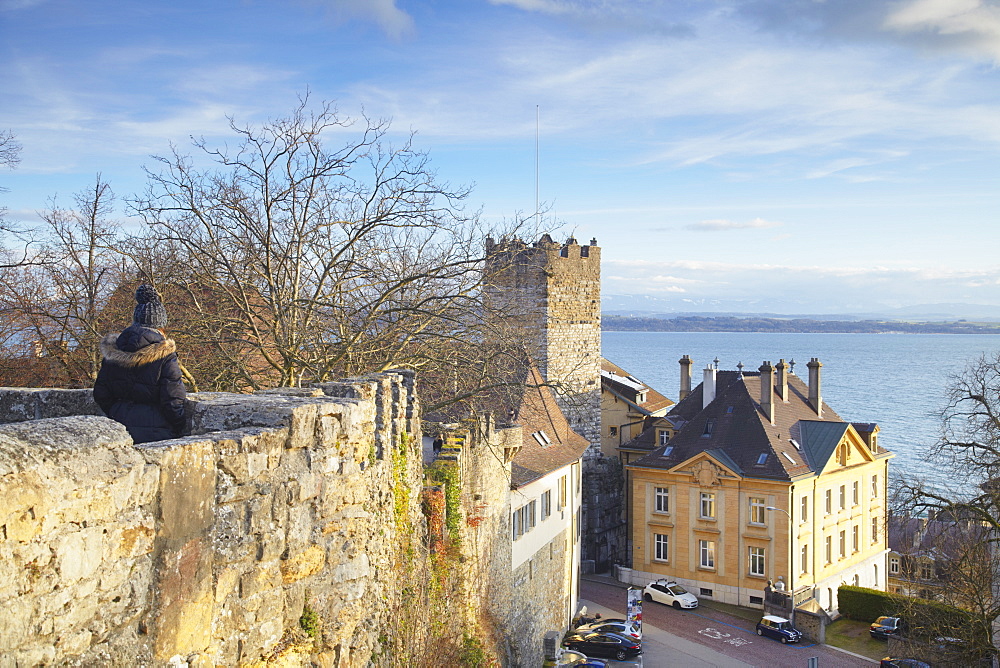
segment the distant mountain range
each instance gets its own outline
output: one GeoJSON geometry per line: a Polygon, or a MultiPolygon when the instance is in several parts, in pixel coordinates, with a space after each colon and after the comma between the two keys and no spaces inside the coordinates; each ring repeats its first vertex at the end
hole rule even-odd
{"type": "Polygon", "coordinates": [[[992,322],[975,323],[963,320],[951,322],[916,322],[896,320],[817,320],[805,318],[770,318],[758,316],[687,316],[653,317],[612,315],[605,313],[602,317],[602,329],[610,331],[704,332],[870,333],[981,334],[1000,334],[1000,323],[992,322]]]}
{"type": "Polygon", "coordinates": [[[602,295],[602,310],[605,315],[661,319],[693,317],[716,318],[761,318],[779,320],[849,321],[874,321],[878,322],[895,321],[913,323],[951,323],[962,321],[983,323],[1000,322],[1000,306],[981,304],[947,303],[925,304],[871,311],[809,312],[801,304],[772,301],[767,304],[735,300],[703,300],[697,301],[662,298],[644,295],[602,295]]]}

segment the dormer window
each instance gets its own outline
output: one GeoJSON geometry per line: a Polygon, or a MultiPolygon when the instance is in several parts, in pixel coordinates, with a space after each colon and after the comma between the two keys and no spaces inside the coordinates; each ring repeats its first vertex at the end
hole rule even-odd
{"type": "Polygon", "coordinates": [[[665,430],[661,430],[658,432],[659,436],[659,445],[665,445],[669,441],[670,435],[669,431],[665,430]]]}
{"type": "Polygon", "coordinates": [[[548,447],[551,443],[551,439],[547,435],[544,430],[539,430],[531,434],[535,441],[542,447],[548,447]]]}
{"type": "Polygon", "coordinates": [[[715,424],[715,418],[709,418],[706,422],[703,434],[702,435],[703,438],[707,438],[711,436],[714,430],[715,424]]]}

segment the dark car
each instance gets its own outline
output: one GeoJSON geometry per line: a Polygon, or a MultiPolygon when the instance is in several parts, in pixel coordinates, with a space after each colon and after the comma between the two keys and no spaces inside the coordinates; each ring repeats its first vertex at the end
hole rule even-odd
{"type": "Polygon", "coordinates": [[[563,646],[573,650],[581,652],[587,655],[602,656],[622,660],[640,655],[642,651],[640,642],[615,633],[603,633],[599,632],[585,633],[570,632],[563,640],[563,646]]]}
{"type": "Polygon", "coordinates": [[[871,637],[875,639],[887,640],[890,635],[897,636],[902,634],[905,625],[902,619],[898,617],[885,616],[881,616],[871,623],[869,631],[871,637]]]}
{"type": "Polygon", "coordinates": [[[931,668],[931,665],[920,660],[908,658],[901,658],[885,657],[880,662],[880,668],[931,668]]]}
{"type": "Polygon", "coordinates": [[[779,617],[771,615],[765,615],[756,625],[756,631],[757,635],[770,637],[778,640],[784,644],[799,642],[802,636],[801,632],[794,628],[789,620],[779,617]]]}

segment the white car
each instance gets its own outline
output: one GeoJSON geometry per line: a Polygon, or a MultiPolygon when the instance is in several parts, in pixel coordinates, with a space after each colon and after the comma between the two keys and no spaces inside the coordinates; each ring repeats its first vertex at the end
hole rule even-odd
{"type": "Polygon", "coordinates": [[[640,627],[637,623],[618,618],[612,618],[610,619],[603,619],[577,627],[576,632],[582,633],[587,632],[616,633],[637,640],[641,640],[642,636],[640,627]]]}
{"type": "Polygon", "coordinates": [[[644,600],[649,601],[654,601],[672,606],[677,609],[690,609],[697,608],[699,604],[698,599],[676,582],[661,579],[647,585],[644,590],[644,600]]]}

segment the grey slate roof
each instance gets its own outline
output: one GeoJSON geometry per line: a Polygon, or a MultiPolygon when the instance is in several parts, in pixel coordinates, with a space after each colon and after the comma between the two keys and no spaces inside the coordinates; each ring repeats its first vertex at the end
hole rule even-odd
{"type": "MultiPolygon", "coordinates": [[[[666,446],[657,445],[649,454],[627,466],[638,468],[670,469],[704,451],[744,477],[780,480],[787,480],[821,471],[849,426],[825,402],[820,417],[808,402],[808,387],[798,376],[788,374],[788,402],[782,402],[776,390],[772,390],[775,420],[773,425],[766,420],[759,403],[761,378],[759,373],[721,370],[716,373],[716,397],[707,407],[703,407],[703,384],[699,384],[691,393],[669,411],[666,418],[680,428],[666,446]],[[762,455],[767,455],[762,464],[757,464],[762,455]]],[[[639,437],[621,447],[634,450],[647,449],[656,437],[654,426],[649,426],[639,437]]],[[[878,456],[889,456],[881,448],[878,456]]]]}

